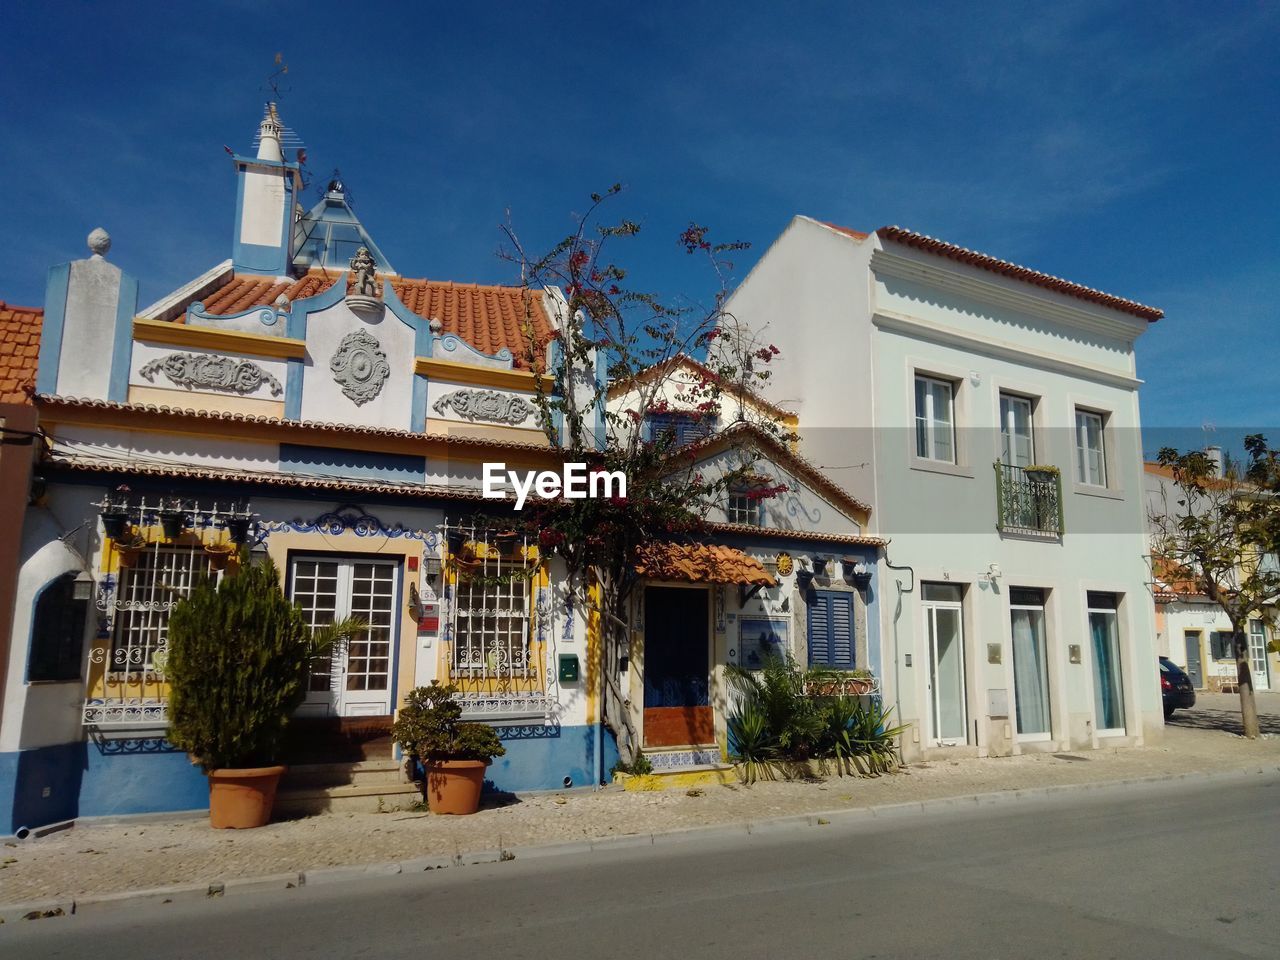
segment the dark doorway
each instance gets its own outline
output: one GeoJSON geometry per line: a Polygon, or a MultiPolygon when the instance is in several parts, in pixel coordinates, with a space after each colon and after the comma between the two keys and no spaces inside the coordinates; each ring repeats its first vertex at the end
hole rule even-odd
{"type": "Polygon", "coordinates": [[[705,589],[647,587],[645,597],[644,713],[643,739],[645,747],[663,747],[714,744],[714,727],[710,696],[708,595],[705,589]]]}
{"type": "Polygon", "coordinates": [[[1193,687],[1199,689],[1203,687],[1201,660],[1201,631],[1184,631],[1187,673],[1193,687]]]}

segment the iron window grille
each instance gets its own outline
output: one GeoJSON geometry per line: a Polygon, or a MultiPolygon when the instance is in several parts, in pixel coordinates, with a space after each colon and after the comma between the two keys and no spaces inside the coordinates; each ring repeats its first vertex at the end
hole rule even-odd
{"type": "Polygon", "coordinates": [[[1059,473],[1030,470],[996,461],[997,527],[1000,532],[1016,533],[1047,537],[1060,537],[1064,531],[1061,477],[1059,473]]]}

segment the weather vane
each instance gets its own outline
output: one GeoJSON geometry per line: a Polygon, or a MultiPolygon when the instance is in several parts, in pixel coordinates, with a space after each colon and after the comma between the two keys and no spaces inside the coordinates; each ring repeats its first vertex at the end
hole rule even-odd
{"type": "Polygon", "coordinates": [[[266,86],[270,91],[274,101],[279,102],[283,95],[291,91],[292,87],[280,88],[288,72],[288,66],[283,60],[282,52],[277,52],[274,57],[275,70],[266,78],[266,86]]]}

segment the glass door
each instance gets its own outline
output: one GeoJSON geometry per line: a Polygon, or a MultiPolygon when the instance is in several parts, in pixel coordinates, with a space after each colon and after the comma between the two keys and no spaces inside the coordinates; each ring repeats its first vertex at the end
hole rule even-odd
{"type": "Polygon", "coordinates": [[[1040,590],[1014,587],[1010,589],[1013,666],[1014,670],[1016,727],[1019,740],[1049,740],[1051,733],[1046,630],[1045,625],[1044,592],[1040,590]]]}
{"type": "Polygon", "coordinates": [[[1034,451],[1032,432],[1032,403],[1028,398],[1004,394],[1000,394],[1001,448],[1002,463],[1009,466],[1025,468],[1033,463],[1034,451]]]}
{"type": "Polygon", "coordinates": [[[291,595],[314,628],[348,616],[361,617],[369,626],[339,646],[320,653],[313,662],[306,700],[299,712],[311,715],[348,716],[390,715],[391,711],[391,682],[396,606],[398,565],[393,561],[371,561],[327,558],[295,558],[291,567],[291,595]]]}
{"type": "Polygon", "coordinates": [[[1249,651],[1253,685],[1255,690],[1270,690],[1267,656],[1267,644],[1263,622],[1259,620],[1251,620],[1249,626],[1249,651]]]}
{"type": "Polygon", "coordinates": [[[1125,724],[1121,678],[1121,665],[1116,594],[1089,592],[1087,596],[1093,667],[1095,715],[1095,727],[1098,734],[1110,733],[1115,734],[1123,733],[1125,724]]]}
{"type": "Polygon", "coordinates": [[[962,612],[962,590],[959,585],[926,583],[921,585],[924,604],[925,629],[929,652],[929,682],[931,713],[930,741],[942,747],[967,743],[967,720],[964,647],[962,612]]]}

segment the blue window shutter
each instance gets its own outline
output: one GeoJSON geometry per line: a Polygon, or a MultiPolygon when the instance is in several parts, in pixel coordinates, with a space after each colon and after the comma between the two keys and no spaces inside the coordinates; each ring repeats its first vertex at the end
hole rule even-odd
{"type": "Polygon", "coordinates": [[[825,591],[815,591],[810,598],[807,609],[809,665],[828,666],[841,669],[853,669],[855,665],[855,651],[852,602],[851,594],[825,591]]]}
{"type": "Polygon", "coordinates": [[[831,665],[851,670],[854,666],[855,654],[853,635],[852,606],[850,594],[832,594],[830,599],[832,603],[831,632],[831,665]]]}

